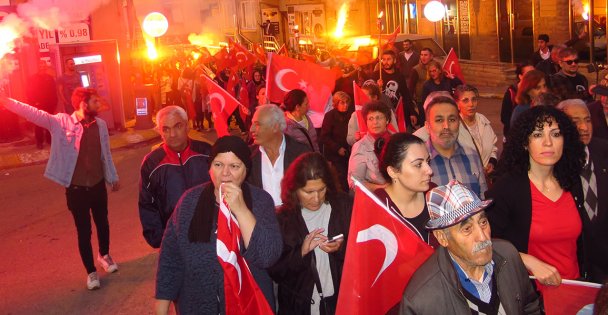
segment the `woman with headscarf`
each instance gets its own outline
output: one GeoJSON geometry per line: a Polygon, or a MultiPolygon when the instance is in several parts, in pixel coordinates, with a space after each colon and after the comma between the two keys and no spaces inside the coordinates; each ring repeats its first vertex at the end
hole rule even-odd
{"type": "Polygon", "coordinates": [[[274,309],[274,301],[272,281],[265,269],[273,265],[281,254],[282,240],[275,214],[273,200],[265,191],[250,185],[244,181],[251,166],[250,151],[243,140],[235,136],[226,136],[217,140],[212,148],[210,158],[210,182],[196,186],[184,193],[167,224],[160,251],[156,281],[157,314],[167,314],[171,301],[175,302],[177,314],[224,314],[226,310],[224,288],[224,272],[219,262],[216,250],[218,213],[220,200],[219,190],[221,186],[224,201],[239,224],[241,233],[241,255],[246,261],[256,282],[272,309],[274,309]]]}

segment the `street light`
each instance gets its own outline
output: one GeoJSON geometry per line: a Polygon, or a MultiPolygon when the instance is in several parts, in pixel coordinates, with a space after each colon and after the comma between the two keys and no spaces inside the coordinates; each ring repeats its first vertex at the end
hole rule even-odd
{"type": "Polygon", "coordinates": [[[163,36],[167,32],[169,24],[167,19],[162,13],[156,12],[150,12],[144,19],[142,25],[144,32],[148,35],[155,38],[163,36]]]}
{"type": "Polygon", "coordinates": [[[428,2],[424,8],[424,15],[429,21],[434,23],[434,33],[435,41],[437,41],[437,32],[436,23],[444,18],[445,12],[445,8],[443,4],[439,1],[435,0],[428,2]]]}

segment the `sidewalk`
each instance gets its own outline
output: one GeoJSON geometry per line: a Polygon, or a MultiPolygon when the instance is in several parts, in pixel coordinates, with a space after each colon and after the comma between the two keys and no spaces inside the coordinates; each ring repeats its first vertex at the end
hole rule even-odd
{"type": "Polygon", "coordinates": [[[507,90],[508,85],[504,85],[506,86],[493,87],[479,86],[478,88],[480,95],[481,98],[489,98],[502,99],[506,90],[507,90]]]}
{"type": "MultiPolygon", "coordinates": [[[[33,132],[25,130],[25,134],[24,138],[18,141],[10,143],[0,143],[0,170],[4,170],[12,168],[31,165],[44,163],[48,160],[50,152],[50,147],[47,143],[43,149],[37,149],[35,143],[33,132]]],[[[131,120],[126,122],[127,131],[123,132],[110,132],[110,145],[112,150],[122,149],[131,147],[141,143],[146,143],[154,141],[160,141],[160,135],[154,129],[138,130],[134,129],[135,120],[131,120]]]]}

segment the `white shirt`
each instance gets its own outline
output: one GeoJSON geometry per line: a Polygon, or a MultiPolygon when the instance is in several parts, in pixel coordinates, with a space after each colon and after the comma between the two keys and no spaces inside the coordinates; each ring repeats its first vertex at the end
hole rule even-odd
{"type": "Polygon", "coordinates": [[[551,52],[548,48],[546,53],[542,52],[542,50],[539,50],[540,55],[543,60],[547,60],[551,55],[551,52]]]}
{"type": "MultiPolygon", "coordinates": [[[[320,280],[323,294],[326,298],[335,294],[331,272],[328,254],[319,247],[317,246],[314,250],[316,265],[320,280]]],[[[312,211],[302,207],[302,216],[309,232],[317,228],[324,228],[327,233],[332,208],[329,203],[324,203],[318,210],[312,211]]],[[[313,293],[312,298],[315,303],[311,305],[311,315],[320,314],[319,305],[320,307],[320,296],[315,284],[313,288],[313,293]]],[[[329,237],[333,237],[335,235],[326,235],[329,237]]]]}
{"type": "Polygon", "coordinates": [[[273,199],[275,206],[282,205],[281,194],[281,183],[284,173],[284,160],[286,145],[286,143],[284,135],[279,150],[279,155],[274,164],[274,166],[270,160],[263,147],[259,145],[259,149],[261,153],[261,169],[263,189],[270,194],[273,199]]]}
{"type": "Polygon", "coordinates": [[[405,59],[409,61],[409,60],[414,53],[413,49],[410,53],[404,52],[403,53],[403,54],[405,58],[405,59]]]}

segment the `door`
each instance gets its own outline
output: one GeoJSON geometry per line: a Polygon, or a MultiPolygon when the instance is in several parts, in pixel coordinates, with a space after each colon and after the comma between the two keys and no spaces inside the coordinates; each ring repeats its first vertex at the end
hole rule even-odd
{"type": "Polygon", "coordinates": [[[532,9],[532,0],[497,0],[499,45],[500,62],[523,62],[529,59],[534,50],[533,18],[532,9]]]}

